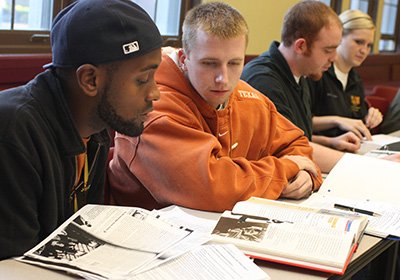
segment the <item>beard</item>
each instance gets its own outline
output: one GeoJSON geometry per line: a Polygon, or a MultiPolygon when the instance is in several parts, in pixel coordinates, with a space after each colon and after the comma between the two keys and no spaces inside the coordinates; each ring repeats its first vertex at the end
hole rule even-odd
{"type": "Polygon", "coordinates": [[[97,109],[97,112],[102,121],[108,125],[108,127],[120,133],[124,134],[128,136],[135,137],[141,135],[144,129],[144,125],[140,117],[129,119],[128,120],[124,119],[118,114],[116,110],[111,104],[108,99],[108,94],[109,92],[107,87],[102,94],[100,103],[97,109]]]}
{"type": "Polygon", "coordinates": [[[311,80],[316,81],[317,81],[321,79],[323,75],[323,72],[318,72],[320,73],[316,72],[318,73],[312,73],[306,76],[309,77],[311,80]]]}
{"type": "MultiPolygon", "coordinates": [[[[321,79],[323,75],[323,72],[314,72],[316,73],[311,73],[307,75],[307,77],[314,81],[317,81],[321,79]]],[[[312,54],[311,48],[309,47],[308,47],[304,54],[306,57],[310,57],[312,54]]]]}

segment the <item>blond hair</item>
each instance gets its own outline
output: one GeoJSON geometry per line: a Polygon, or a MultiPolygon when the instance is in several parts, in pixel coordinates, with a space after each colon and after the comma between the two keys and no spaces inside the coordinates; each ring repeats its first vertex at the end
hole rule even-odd
{"type": "Polygon", "coordinates": [[[339,15],[339,17],[342,23],[343,29],[343,35],[345,35],[349,34],[352,30],[359,29],[375,29],[375,27],[374,23],[372,19],[369,15],[358,10],[346,10],[339,15]]]}
{"type": "Polygon", "coordinates": [[[183,25],[183,31],[182,44],[185,51],[187,54],[192,49],[194,41],[196,42],[198,30],[202,30],[208,34],[224,39],[228,39],[235,38],[244,34],[246,38],[246,46],[248,41],[248,26],[244,18],[239,11],[225,3],[219,2],[210,2],[208,3],[200,4],[189,11],[185,18],[183,25]]]}

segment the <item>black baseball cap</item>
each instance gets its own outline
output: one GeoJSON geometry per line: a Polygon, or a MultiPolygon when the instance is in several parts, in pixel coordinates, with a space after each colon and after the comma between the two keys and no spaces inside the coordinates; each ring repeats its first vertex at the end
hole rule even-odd
{"type": "Polygon", "coordinates": [[[51,32],[52,58],[52,62],[44,66],[45,68],[52,67],[78,67],[84,64],[92,64],[96,65],[130,58],[144,55],[162,46],[162,38],[157,27],[146,11],[136,4],[129,0],[78,0],[61,11],[56,17],[53,22],[51,32]]]}

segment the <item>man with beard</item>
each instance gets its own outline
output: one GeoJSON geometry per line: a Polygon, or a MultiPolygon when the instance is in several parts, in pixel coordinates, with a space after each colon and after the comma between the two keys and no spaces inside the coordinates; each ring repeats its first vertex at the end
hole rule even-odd
{"type": "Polygon", "coordinates": [[[64,9],[54,20],[51,31],[52,51],[52,63],[46,66],[47,70],[40,74],[26,85],[0,92],[0,158],[1,162],[0,175],[1,180],[0,193],[0,259],[20,255],[38,243],[83,205],[87,203],[102,203],[105,171],[109,147],[108,128],[132,136],[140,135],[148,112],[152,109],[152,103],[160,96],[153,76],[161,60],[162,38],[155,24],[144,10],[129,0],[87,0],[76,2],[64,9]]]}
{"type": "Polygon", "coordinates": [[[342,30],[341,23],[336,13],[329,7],[318,1],[301,1],[292,7],[285,16],[281,36],[282,43],[273,42],[268,51],[246,64],[241,78],[270,98],[274,103],[279,112],[303,130],[310,141],[313,148],[313,155],[322,172],[329,172],[336,163],[342,156],[344,151],[354,152],[360,148],[360,139],[351,131],[337,137],[320,137],[316,140],[312,134],[312,121],[310,92],[304,77],[309,77],[317,80],[321,78],[323,72],[329,69],[336,56],[336,49],[341,41],[342,30]]]}

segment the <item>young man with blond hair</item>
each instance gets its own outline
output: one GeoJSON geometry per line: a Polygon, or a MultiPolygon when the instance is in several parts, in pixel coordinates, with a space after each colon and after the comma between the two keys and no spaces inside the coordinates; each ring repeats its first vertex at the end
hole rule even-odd
{"type": "Polygon", "coordinates": [[[187,14],[183,26],[183,49],[166,49],[156,79],[161,96],[148,120],[142,136],[132,137],[116,134],[114,156],[109,166],[108,175],[111,187],[112,203],[139,206],[151,209],[174,204],[197,209],[212,211],[221,211],[232,208],[235,203],[253,196],[275,199],[282,197],[297,199],[307,197],[320,186],[322,180],[319,170],[312,160],[312,149],[302,131],[278,113],[270,100],[240,79],[248,38],[248,27],[243,17],[237,10],[226,4],[217,2],[198,5],[187,14]]]}

